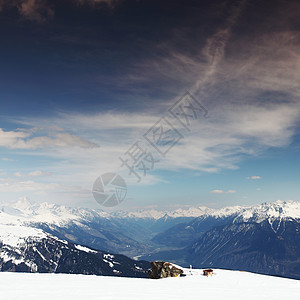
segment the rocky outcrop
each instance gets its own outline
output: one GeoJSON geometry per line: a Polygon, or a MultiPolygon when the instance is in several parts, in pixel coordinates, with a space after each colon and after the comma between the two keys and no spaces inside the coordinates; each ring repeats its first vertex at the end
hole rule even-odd
{"type": "Polygon", "coordinates": [[[157,279],[162,278],[173,277],[182,276],[183,274],[183,270],[176,267],[172,264],[168,262],[160,261],[155,261],[151,262],[151,269],[148,270],[148,275],[150,279],[157,279]]]}

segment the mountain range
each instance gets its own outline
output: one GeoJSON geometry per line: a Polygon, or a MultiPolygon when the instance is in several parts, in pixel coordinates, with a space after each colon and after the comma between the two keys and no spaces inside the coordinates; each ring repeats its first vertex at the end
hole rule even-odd
{"type": "Polygon", "coordinates": [[[2,270],[9,269],[9,253],[19,263],[18,259],[28,261],[28,264],[14,264],[15,271],[21,268],[34,269],[29,262],[32,255],[40,261],[38,250],[45,257],[45,249],[54,249],[52,254],[48,254],[47,262],[38,270],[52,271],[63,270],[67,272],[99,274],[105,269],[104,273],[117,275],[117,271],[130,276],[136,275],[136,266],[141,269],[137,276],[144,276],[150,260],[165,260],[186,266],[192,265],[199,268],[206,267],[213,267],[244,270],[266,274],[276,275],[300,279],[300,202],[290,201],[286,202],[280,201],[248,207],[237,206],[218,209],[212,209],[205,207],[192,207],[188,209],[178,209],[171,211],[145,210],[132,212],[118,211],[109,213],[101,210],[74,208],[45,203],[39,204],[33,204],[27,199],[22,199],[16,203],[4,204],[0,207],[0,230],[2,270]],[[22,231],[25,227],[27,231],[34,230],[22,244],[28,251],[9,248],[8,236],[17,238],[19,231],[22,239],[22,231]],[[108,263],[103,260],[105,255],[112,255],[123,261],[127,260],[127,270],[110,268],[108,263]],[[72,269],[68,264],[72,259],[82,266],[80,270],[72,269]],[[57,262],[58,253],[64,253],[63,259],[58,260],[61,264],[59,269],[53,262],[57,262]],[[84,261],[89,261],[90,267],[84,270],[84,261]],[[23,258],[16,255],[21,252],[25,253],[23,258]],[[6,234],[14,229],[14,234],[6,234]],[[112,253],[122,253],[120,257],[112,253]],[[136,261],[142,259],[147,261],[136,261]]]}
{"type": "Polygon", "coordinates": [[[161,251],[142,257],[146,259],[168,259],[173,262],[185,264],[192,264],[197,267],[201,266],[243,270],[266,274],[276,275],[300,279],[300,202],[286,202],[278,201],[274,203],[265,203],[252,207],[244,207],[228,208],[203,215],[188,223],[179,224],[155,236],[153,240],[158,244],[178,249],[161,251]]]}

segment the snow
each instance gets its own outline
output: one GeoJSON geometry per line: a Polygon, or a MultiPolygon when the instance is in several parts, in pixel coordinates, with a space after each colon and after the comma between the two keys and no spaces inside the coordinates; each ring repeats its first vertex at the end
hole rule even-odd
{"type": "Polygon", "coordinates": [[[30,238],[41,239],[46,238],[50,235],[47,235],[43,230],[29,227],[14,225],[6,225],[0,224],[0,241],[4,242],[3,243],[3,244],[8,245],[12,247],[16,247],[20,245],[21,244],[25,244],[27,239],[30,238]]]}
{"type": "Polygon", "coordinates": [[[115,256],[111,254],[104,254],[103,257],[107,259],[113,259],[115,256]]]}
{"type": "Polygon", "coordinates": [[[9,300],[12,299],[28,300],[43,299],[73,299],[71,300],[94,299],[113,300],[117,299],[126,300],[149,300],[156,299],[160,300],[195,299],[199,299],[205,297],[208,299],[225,299],[238,300],[242,299],[277,300],[286,298],[291,299],[298,299],[300,292],[300,282],[296,280],[260,275],[245,272],[222,270],[214,270],[215,275],[207,277],[203,276],[192,276],[162,279],[158,280],[131,278],[109,277],[81,275],[51,274],[0,273],[0,279],[1,285],[0,294],[0,298],[9,300]]]}
{"type": "Polygon", "coordinates": [[[115,265],[111,262],[105,259],[103,259],[104,262],[108,264],[110,268],[113,268],[114,266],[115,265]]]}
{"type": "Polygon", "coordinates": [[[121,218],[125,218],[144,219],[153,219],[157,220],[165,216],[166,213],[164,211],[152,210],[140,210],[136,211],[129,212],[123,211],[117,211],[112,213],[113,218],[114,217],[121,218]]]}
{"type": "Polygon", "coordinates": [[[50,204],[45,202],[40,204],[38,203],[32,203],[26,198],[21,198],[17,202],[9,203],[2,203],[0,209],[0,223],[5,224],[11,223],[12,224],[22,224],[29,225],[33,223],[46,223],[59,226],[63,226],[71,222],[79,222],[83,221],[92,220],[96,218],[108,218],[111,216],[107,213],[99,210],[70,208],[71,207],[62,206],[54,204],[50,204]]]}
{"type": "Polygon", "coordinates": [[[191,217],[195,218],[200,217],[206,217],[211,216],[217,218],[225,218],[231,216],[235,216],[237,220],[242,218],[245,222],[250,219],[258,223],[266,219],[285,218],[289,218],[300,219],[300,201],[296,202],[292,201],[281,201],[279,200],[273,203],[265,203],[251,207],[247,206],[236,206],[226,207],[219,209],[213,209],[201,206],[197,207],[190,207],[186,209],[179,208],[172,211],[146,210],[132,211],[134,212],[119,211],[112,213],[112,216],[122,218],[149,219],[154,219],[156,220],[168,217],[172,218],[185,217],[191,217]]]}
{"type": "Polygon", "coordinates": [[[143,269],[135,265],[135,267],[137,270],[141,270],[142,272],[143,269]]]}
{"type": "Polygon", "coordinates": [[[141,210],[128,212],[124,211],[117,211],[110,214],[114,217],[122,218],[145,219],[153,219],[157,220],[159,219],[168,217],[173,218],[184,217],[195,218],[203,215],[212,213],[214,210],[211,209],[206,207],[190,207],[186,209],[179,208],[172,211],[162,211],[153,209],[149,210],[141,210]]]}
{"type": "Polygon", "coordinates": [[[119,218],[148,219],[152,219],[157,220],[163,218],[172,218],[187,217],[191,218],[212,216],[216,218],[225,218],[229,216],[234,216],[238,219],[242,219],[246,221],[250,219],[256,222],[260,222],[265,219],[283,218],[300,218],[300,202],[288,201],[277,201],[273,203],[265,203],[250,207],[235,206],[218,209],[213,209],[201,206],[195,207],[190,207],[185,209],[179,208],[172,211],[162,211],[153,209],[149,210],[143,210],[128,212],[124,211],[106,212],[98,210],[79,208],[72,208],[48,203],[34,204],[25,198],[13,203],[2,204],[0,208],[0,224],[25,224],[29,225],[33,223],[47,223],[52,225],[63,226],[71,222],[75,223],[81,226],[87,221],[102,218],[108,219],[119,218]]]}
{"type": "Polygon", "coordinates": [[[89,253],[98,253],[98,252],[89,248],[79,245],[75,245],[75,247],[79,250],[89,253]]]}
{"type": "Polygon", "coordinates": [[[7,253],[1,252],[0,253],[0,258],[4,260],[2,261],[5,262],[12,261],[14,264],[18,265],[22,263],[25,263],[25,260],[23,258],[19,259],[17,259],[8,255],[7,253]]]}
{"type": "MultiPolygon", "coordinates": [[[[34,241],[38,241],[51,236],[43,231],[44,230],[24,226],[14,225],[6,225],[0,224],[0,240],[3,244],[0,250],[0,258],[5,262],[11,261],[14,264],[18,265],[23,263],[30,267],[33,272],[36,272],[38,268],[36,264],[28,259],[24,258],[22,247],[26,249],[28,240],[34,241]],[[8,252],[13,251],[13,254],[8,254],[8,252]],[[19,254],[16,257],[15,253],[19,254]]],[[[47,260],[46,259],[35,246],[33,250],[37,252],[43,260],[47,260]]],[[[53,238],[58,239],[54,235],[53,238]]]]}
{"type": "Polygon", "coordinates": [[[279,200],[273,203],[265,203],[249,208],[240,214],[244,221],[249,221],[250,219],[258,223],[266,219],[270,222],[277,218],[283,219],[292,218],[296,219],[300,218],[300,202],[288,201],[281,201],[279,200]]]}

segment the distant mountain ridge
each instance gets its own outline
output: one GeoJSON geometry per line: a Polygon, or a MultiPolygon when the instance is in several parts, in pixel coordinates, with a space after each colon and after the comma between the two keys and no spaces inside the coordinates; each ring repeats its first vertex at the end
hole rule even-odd
{"type": "Polygon", "coordinates": [[[198,206],[186,208],[179,208],[172,210],[157,210],[153,209],[149,210],[125,211],[123,210],[119,211],[107,212],[100,209],[77,208],[73,208],[55,204],[43,203],[33,203],[25,197],[16,202],[4,204],[0,204],[0,210],[11,215],[15,215],[22,216],[35,221],[60,222],[67,221],[71,219],[85,218],[87,220],[91,220],[99,217],[108,219],[119,218],[152,219],[158,220],[166,217],[173,218],[195,218],[203,216],[211,216],[220,218],[238,214],[243,216],[243,218],[257,217],[260,215],[265,218],[267,216],[300,218],[300,202],[290,201],[281,201],[279,200],[273,203],[263,203],[259,205],[249,206],[232,206],[219,209],[214,209],[203,206],[198,206]]]}
{"type": "Polygon", "coordinates": [[[81,208],[72,208],[54,204],[42,203],[31,203],[28,199],[24,198],[15,203],[3,204],[0,207],[0,224],[9,222],[16,224],[39,228],[62,239],[72,242],[86,245],[90,247],[102,250],[125,254],[133,257],[137,255],[151,251],[151,237],[160,232],[179,223],[188,221],[194,219],[194,216],[203,213],[202,209],[180,210],[169,213],[154,210],[150,211],[129,212],[119,211],[110,213],[100,210],[81,208]]]}
{"type": "Polygon", "coordinates": [[[228,268],[282,276],[300,279],[300,202],[287,201],[289,202],[277,201],[273,203],[265,203],[251,207],[242,207],[235,210],[227,209],[225,214],[220,210],[197,218],[190,222],[179,224],[157,235],[152,240],[159,245],[163,245],[169,249],[151,253],[143,258],[148,260],[167,259],[177,263],[187,265],[191,263],[197,267],[207,267],[228,268]]]}
{"type": "Polygon", "coordinates": [[[29,227],[39,228],[50,234],[54,235],[61,239],[70,241],[74,243],[86,245],[93,248],[116,253],[126,252],[129,249],[141,249],[145,248],[144,246],[126,234],[118,224],[116,224],[106,212],[100,210],[98,211],[90,209],[72,208],[46,203],[38,204],[29,202],[28,199],[22,199],[15,203],[3,205],[0,209],[0,224],[8,224],[23,225],[29,227]]]}
{"type": "Polygon", "coordinates": [[[205,207],[191,207],[187,209],[178,209],[171,211],[144,210],[133,212],[118,211],[109,213],[100,210],[73,208],[51,204],[33,204],[24,199],[16,203],[0,206],[0,225],[24,226],[39,229],[48,234],[72,244],[83,245],[93,249],[110,253],[119,253],[146,260],[165,260],[188,266],[191,263],[199,268],[207,266],[223,268],[231,268],[295,278],[300,278],[300,227],[300,202],[286,201],[279,201],[246,207],[239,206],[227,207],[220,209],[213,209],[205,207]]]}

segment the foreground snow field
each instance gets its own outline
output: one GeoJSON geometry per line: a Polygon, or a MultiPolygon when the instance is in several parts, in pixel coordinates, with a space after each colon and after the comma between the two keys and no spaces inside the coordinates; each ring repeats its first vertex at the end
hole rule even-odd
{"type": "Polygon", "coordinates": [[[22,273],[0,273],[0,299],[10,300],[11,299],[28,299],[32,300],[37,299],[70,299],[74,300],[79,299],[96,299],[111,300],[115,299],[128,300],[149,300],[157,299],[161,300],[170,299],[199,299],[203,297],[210,299],[272,299],[272,300],[285,298],[294,299],[299,299],[300,293],[300,281],[275,277],[254,274],[245,272],[221,270],[214,270],[215,274],[211,277],[206,277],[198,275],[183,277],[154,280],[147,279],[127,278],[94,276],[82,275],[22,273]]]}

